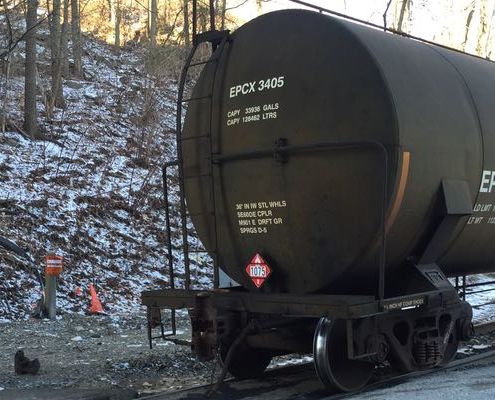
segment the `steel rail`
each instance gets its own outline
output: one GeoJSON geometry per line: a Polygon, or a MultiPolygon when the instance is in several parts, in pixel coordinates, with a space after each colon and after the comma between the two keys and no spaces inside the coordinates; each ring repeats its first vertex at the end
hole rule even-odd
{"type": "Polygon", "coordinates": [[[320,398],[319,400],[333,400],[349,398],[359,394],[367,393],[373,390],[384,388],[398,384],[407,380],[429,375],[434,373],[464,366],[489,358],[495,357],[495,349],[461,359],[452,361],[448,364],[421,371],[416,371],[400,375],[395,375],[373,383],[366,386],[362,390],[350,393],[340,393],[320,398]]]}

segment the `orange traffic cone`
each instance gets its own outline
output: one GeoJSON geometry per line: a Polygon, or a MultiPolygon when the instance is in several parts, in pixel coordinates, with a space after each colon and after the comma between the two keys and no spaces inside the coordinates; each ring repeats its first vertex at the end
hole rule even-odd
{"type": "Polygon", "coordinates": [[[94,284],[89,284],[89,289],[91,297],[91,304],[89,310],[88,310],[90,314],[99,314],[104,313],[104,311],[101,303],[99,299],[98,298],[96,291],[93,285],[94,284]]]}

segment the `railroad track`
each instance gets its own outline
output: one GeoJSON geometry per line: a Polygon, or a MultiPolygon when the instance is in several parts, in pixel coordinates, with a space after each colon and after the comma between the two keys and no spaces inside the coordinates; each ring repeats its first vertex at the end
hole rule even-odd
{"type": "MultiPolygon", "coordinates": [[[[204,399],[217,400],[244,400],[259,399],[282,400],[332,400],[352,398],[380,389],[394,386],[416,378],[444,371],[482,362],[491,359],[495,360],[495,350],[488,350],[481,353],[455,360],[448,364],[424,371],[418,371],[400,375],[392,373],[385,368],[375,380],[360,391],[351,393],[338,393],[330,394],[319,381],[315,373],[313,363],[307,363],[294,366],[272,368],[264,374],[263,379],[257,380],[241,380],[231,379],[225,382],[216,393],[210,393],[213,385],[205,385],[174,392],[161,393],[143,397],[140,399],[155,400],[200,400],[204,399]]],[[[480,335],[495,331],[495,321],[485,324],[477,325],[474,330],[480,335]]]]}

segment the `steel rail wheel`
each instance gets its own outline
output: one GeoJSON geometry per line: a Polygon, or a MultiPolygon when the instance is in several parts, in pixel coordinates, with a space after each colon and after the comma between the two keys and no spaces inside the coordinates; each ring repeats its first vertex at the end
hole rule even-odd
{"type": "Polygon", "coordinates": [[[368,362],[353,360],[349,360],[347,356],[346,322],[340,319],[333,321],[323,316],[320,320],[315,331],[313,346],[314,361],[317,374],[324,385],[341,391],[348,392],[359,390],[367,384],[374,370],[374,365],[368,362]]]}

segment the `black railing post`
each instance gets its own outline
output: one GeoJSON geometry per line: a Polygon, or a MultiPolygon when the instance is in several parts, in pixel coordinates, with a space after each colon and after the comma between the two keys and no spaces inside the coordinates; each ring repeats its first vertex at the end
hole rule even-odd
{"type": "MultiPolygon", "coordinates": [[[[171,289],[175,289],[175,280],[173,260],[173,251],[171,233],[170,213],[169,204],[167,172],[167,167],[175,163],[166,163],[162,168],[163,192],[164,197],[165,215],[166,223],[167,245],[168,260],[169,274],[169,284],[171,289]]],[[[175,309],[171,309],[171,318],[172,334],[175,335],[176,333],[176,314],[175,309]]],[[[163,324],[162,326],[162,332],[163,330],[163,324]]],[[[163,337],[163,331],[162,334],[163,337]]]]}

